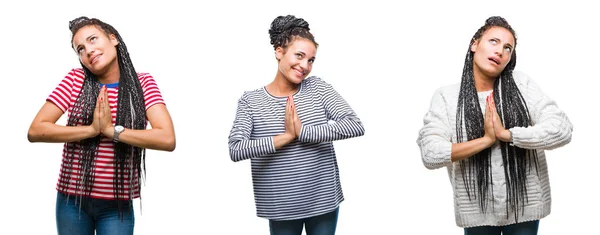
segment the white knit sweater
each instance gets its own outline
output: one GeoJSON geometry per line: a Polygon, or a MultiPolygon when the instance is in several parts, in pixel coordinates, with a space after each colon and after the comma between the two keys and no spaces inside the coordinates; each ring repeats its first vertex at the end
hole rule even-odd
{"type": "MultiPolygon", "coordinates": [[[[509,213],[507,218],[506,205],[506,183],[501,152],[498,143],[492,147],[491,162],[493,195],[488,199],[490,203],[486,213],[482,213],[477,200],[469,200],[463,181],[459,163],[451,161],[451,147],[453,143],[457,143],[456,130],[456,113],[460,84],[455,84],[439,88],[433,96],[429,110],[424,118],[424,125],[420,131],[417,142],[421,150],[423,164],[429,169],[447,168],[454,194],[455,219],[458,227],[493,226],[501,226],[515,223],[514,213],[509,213]]],[[[527,104],[533,123],[531,127],[515,127],[511,129],[514,145],[526,149],[537,149],[539,169],[539,177],[533,169],[527,176],[527,188],[528,200],[525,206],[524,215],[519,215],[519,222],[538,220],[548,215],[551,210],[551,193],[544,150],[548,150],[560,147],[570,142],[573,127],[568,118],[555,102],[543,93],[538,86],[525,74],[521,72],[513,72],[514,79],[527,104]]],[[[486,98],[492,91],[478,92],[483,115],[485,108],[486,98]]]]}

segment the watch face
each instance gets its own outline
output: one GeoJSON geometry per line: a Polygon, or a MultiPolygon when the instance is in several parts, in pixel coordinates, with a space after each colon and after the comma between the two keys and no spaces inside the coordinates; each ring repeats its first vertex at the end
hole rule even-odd
{"type": "Polygon", "coordinates": [[[122,132],[124,129],[124,127],[119,125],[117,126],[115,126],[115,131],[120,132],[122,132]]]}

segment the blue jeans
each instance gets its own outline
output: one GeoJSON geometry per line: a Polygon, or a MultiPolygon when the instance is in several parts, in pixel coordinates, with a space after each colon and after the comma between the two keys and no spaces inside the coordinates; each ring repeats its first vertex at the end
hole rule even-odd
{"type": "Polygon", "coordinates": [[[464,234],[467,235],[501,235],[499,234],[508,235],[537,235],[538,228],[539,224],[539,220],[531,221],[514,224],[503,226],[482,226],[478,227],[466,228],[464,234]]]}
{"type": "Polygon", "coordinates": [[[333,235],[335,234],[339,210],[338,208],[331,212],[325,214],[307,218],[302,219],[281,221],[273,220],[269,220],[270,232],[271,235],[302,235],[303,226],[306,226],[306,235],[333,235]]]}
{"type": "Polygon", "coordinates": [[[117,201],[91,198],[83,198],[80,208],[79,197],[69,196],[67,201],[67,195],[62,193],[58,192],[56,206],[56,218],[57,230],[59,235],[94,235],[94,231],[98,235],[132,235],[134,230],[134,220],[133,205],[128,201],[122,202],[126,209],[123,213],[121,218],[119,217],[117,201]]]}

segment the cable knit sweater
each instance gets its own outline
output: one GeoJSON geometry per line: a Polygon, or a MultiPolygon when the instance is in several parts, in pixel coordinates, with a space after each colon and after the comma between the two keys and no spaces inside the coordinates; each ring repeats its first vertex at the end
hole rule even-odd
{"type": "MultiPolygon", "coordinates": [[[[447,168],[453,190],[456,223],[459,227],[492,226],[502,226],[516,223],[513,211],[509,212],[507,217],[506,183],[501,152],[499,144],[492,145],[491,164],[493,193],[489,199],[489,206],[486,213],[482,212],[476,199],[469,200],[462,178],[459,162],[451,162],[451,155],[452,144],[457,143],[456,130],[456,114],[460,83],[439,88],[435,93],[432,99],[429,110],[424,118],[424,125],[421,129],[417,141],[420,148],[423,164],[429,169],[447,168]]],[[[526,149],[537,149],[539,175],[535,170],[529,171],[526,182],[527,186],[528,201],[526,201],[524,214],[519,216],[519,222],[537,220],[543,218],[551,212],[551,193],[548,175],[547,164],[544,150],[549,150],[560,147],[570,142],[573,127],[568,118],[555,102],[543,93],[535,82],[522,72],[513,72],[514,79],[525,100],[532,119],[533,125],[529,127],[518,127],[510,128],[514,145],[526,149]]],[[[484,113],[486,100],[491,91],[478,92],[482,113],[484,113]]],[[[467,131],[463,128],[463,134],[467,131]]]]}

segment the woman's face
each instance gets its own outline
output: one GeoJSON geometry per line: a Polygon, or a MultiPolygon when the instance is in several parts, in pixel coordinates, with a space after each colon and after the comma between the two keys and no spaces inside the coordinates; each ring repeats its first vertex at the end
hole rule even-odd
{"type": "Polygon", "coordinates": [[[471,51],[474,52],[473,58],[474,68],[479,70],[484,75],[491,78],[497,78],[509,62],[513,53],[515,44],[514,37],[510,31],[502,27],[492,27],[485,31],[482,36],[471,45],[471,51]]]}
{"type": "Polygon", "coordinates": [[[83,27],[77,31],[73,37],[73,47],[78,55],[79,59],[83,65],[96,75],[104,74],[111,66],[117,65],[117,53],[116,46],[118,45],[118,41],[113,34],[108,35],[97,26],[93,25],[89,25],[83,27]]]}
{"type": "Polygon", "coordinates": [[[276,57],[279,61],[278,68],[280,73],[291,83],[298,84],[302,82],[312,70],[312,66],[315,60],[316,50],[315,44],[309,40],[298,37],[297,36],[286,49],[279,47],[276,50],[276,57]]]}

